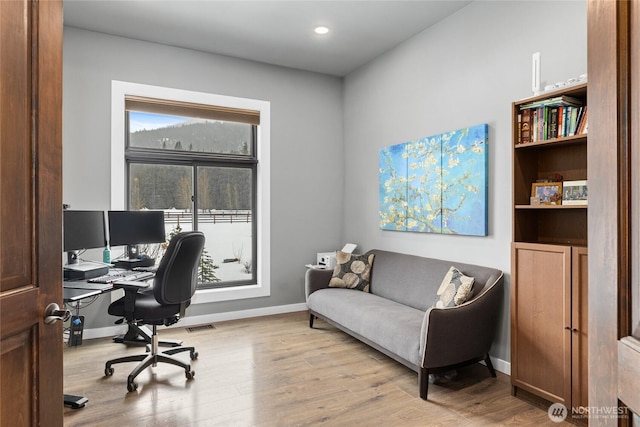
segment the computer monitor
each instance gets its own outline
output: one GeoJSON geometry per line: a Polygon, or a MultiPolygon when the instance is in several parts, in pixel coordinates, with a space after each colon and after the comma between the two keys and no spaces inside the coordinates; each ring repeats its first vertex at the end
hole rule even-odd
{"type": "Polygon", "coordinates": [[[68,264],[78,264],[77,251],[94,248],[102,248],[106,246],[107,242],[104,215],[104,211],[74,210],[63,210],[63,251],[67,252],[68,260],[68,264]]]}
{"type": "Polygon", "coordinates": [[[165,242],[165,236],[164,211],[146,211],[108,211],[109,233],[109,244],[112,246],[127,246],[129,258],[133,259],[139,256],[137,244],[161,243],[165,242]]]}

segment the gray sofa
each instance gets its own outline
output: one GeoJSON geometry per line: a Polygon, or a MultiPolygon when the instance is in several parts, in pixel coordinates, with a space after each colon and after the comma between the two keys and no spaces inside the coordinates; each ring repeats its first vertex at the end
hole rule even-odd
{"type": "Polygon", "coordinates": [[[305,278],[305,288],[311,328],[316,317],[322,319],[419,373],[420,398],[427,400],[429,373],[437,373],[484,360],[492,376],[496,375],[489,357],[489,352],[497,325],[502,303],[503,272],[496,269],[379,250],[369,251],[375,255],[371,271],[369,293],[351,289],[327,287],[333,270],[308,269],[305,278]],[[455,266],[464,274],[475,278],[473,294],[468,301],[456,307],[446,308],[432,308],[439,286],[451,266],[455,266]]]}

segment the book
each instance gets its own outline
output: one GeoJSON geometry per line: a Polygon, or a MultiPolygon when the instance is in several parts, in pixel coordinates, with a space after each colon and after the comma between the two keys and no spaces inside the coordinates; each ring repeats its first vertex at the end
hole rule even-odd
{"type": "Polygon", "coordinates": [[[561,137],[563,133],[564,125],[564,108],[565,107],[562,106],[558,107],[558,131],[556,137],[561,137]]]}
{"type": "Polygon", "coordinates": [[[588,113],[588,109],[585,105],[584,110],[584,112],[576,134],[580,135],[581,134],[586,134],[587,132],[588,113]]]}
{"type": "Polygon", "coordinates": [[[521,110],[531,108],[536,108],[545,106],[549,107],[554,106],[580,106],[584,104],[580,99],[572,97],[566,95],[562,95],[557,97],[545,99],[521,105],[520,108],[521,110]]]}
{"type": "Polygon", "coordinates": [[[532,118],[531,109],[526,109],[521,112],[522,117],[521,126],[521,137],[520,139],[522,143],[528,143],[532,142],[531,128],[532,126],[532,118]]]}
{"type": "Polygon", "coordinates": [[[570,120],[568,136],[573,136],[575,133],[577,116],[578,110],[576,107],[572,107],[570,120]]]}
{"type": "Polygon", "coordinates": [[[556,138],[558,134],[558,108],[560,107],[552,107],[549,111],[549,118],[548,137],[549,139],[554,138],[556,138]]]}

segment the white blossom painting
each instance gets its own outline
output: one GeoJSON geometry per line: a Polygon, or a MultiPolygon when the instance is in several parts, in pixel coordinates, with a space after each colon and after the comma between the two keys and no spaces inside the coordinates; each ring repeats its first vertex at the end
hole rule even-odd
{"type": "Polygon", "coordinates": [[[487,236],[487,159],[488,125],[484,124],[382,148],[379,154],[379,216],[381,229],[433,233],[487,236]]]}

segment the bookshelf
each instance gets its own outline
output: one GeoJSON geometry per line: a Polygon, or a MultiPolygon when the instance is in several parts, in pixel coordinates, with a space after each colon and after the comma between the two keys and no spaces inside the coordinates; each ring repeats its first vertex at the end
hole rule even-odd
{"type": "Polygon", "coordinates": [[[564,181],[587,180],[587,133],[562,137],[556,137],[530,142],[521,142],[522,123],[519,119],[522,114],[521,107],[533,103],[564,96],[579,100],[585,108],[587,104],[587,84],[581,84],[566,89],[519,101],[513,102],[513,200],[514,204],[513,217],[513,241],[518,242],[578,245],[587,246],[587,205],[532,205],[530,201],[532,184],[540,180],[549,179],[556,175],[561,175],[564,181]]]}
{"type": "Polygon", "coordinates": [[[587,203],[573,201],[569,204],[540,198],[543,204],[532,204],[532,185],[542,180],[563,181],[587,181],[588,112],[582,127],[587,132],[580,132],[580,112],[587,111],[587,84],[581,84],[512,103],[513,138],[512,143],[513,165],[512,176],[513,216],[511,286],[511,372],[512,392],[515,396],[521,389],[548,402],[564,404],[568,408],[586,407],[588,403],[587,346],[588,279],[587,226],[587,203]],[[574,128],[563,136],[558,130],[557,110],[553,113],[555,122],[550,124],[551,114],[544,101],[553,99],[570,99],[575,113],[574,128]],[[523,137],[522,107],[537,104],[537,116],[542,117],[544,122],[531,123],[539,132],[523,137]]]}

